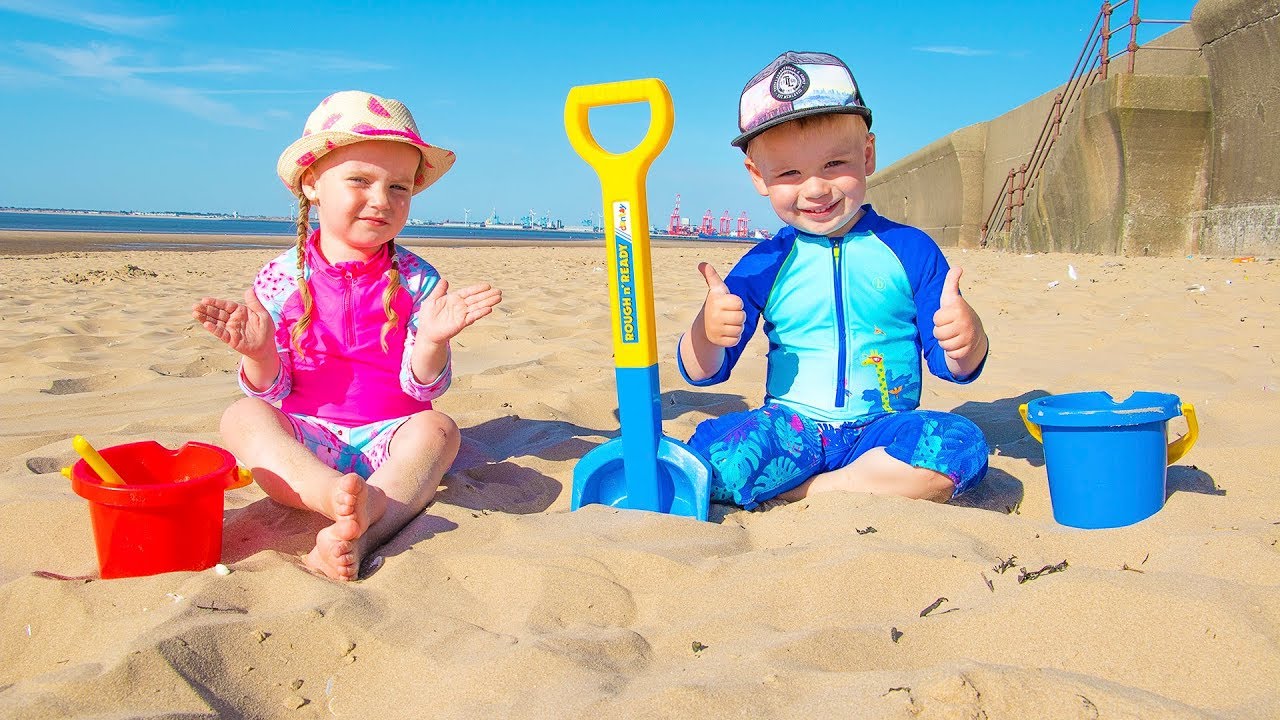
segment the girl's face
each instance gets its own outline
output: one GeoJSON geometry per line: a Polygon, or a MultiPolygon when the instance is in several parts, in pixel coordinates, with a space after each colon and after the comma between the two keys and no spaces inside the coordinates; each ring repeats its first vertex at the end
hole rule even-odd
{"type": "Polygon", "coordinates": [[[866,177],[875,170],[875,137],[868,132],[861,118],[848,114],[817,116],[807,123],[789,122],[766,131],[751,141],[746,165],[758,192],[768,197],[774,210],[783,221],[809,234],[839,237],[848,232],[857,221],[866,192],[866,177]]]}
{"type": "Polygon", "coordinates": [[[303,192],[317,208],[321,233],[321,250],[330,262],[367,260],[398,235],[407,222],[415,176],[422,155],[416,148],[402,143],[385,141],[364,141],[334,149],[308,169],[302,179],[303,192]]]}

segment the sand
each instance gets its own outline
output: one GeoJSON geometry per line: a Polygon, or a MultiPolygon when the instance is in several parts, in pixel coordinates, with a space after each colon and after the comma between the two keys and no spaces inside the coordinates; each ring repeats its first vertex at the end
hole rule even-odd
{"type": "MultiPolygon", "coordinates": [[[[454,385],[436,405],[462,427],[463,448],[434,503],[379,554],[381,566],[353,585],[316,578],[299,564],[318,527],[312,519],[274,504],[255,485],[227,492],[222,576],[212,570],[99,580],[87,504],[58,471],[76,459],[69,438],[80,432],[100,447],[141,440],[218,442],[219,413],[239,395],[233,374],[237,358],[189,319],[191,301],[205,293],[236,298],[275,249],[72,251],[77,245],[35,239],[0,247],[0,717],[91,717],[792,718],[1274,718],[1280,709],[1280,353],[1280,263],[1219,258],[1140,258],[946,251],[965,271],[963,289],[991,332],[992,352],[984,377],[968,387],[926,378],[923,406],[961,413],[981,425],[992,447],[991,471],[980,489],[948,506],[876,495],[832,494],[755,513],[714,505],[710,522],[595,506],[568,511],[574,461],[618,432],[602,247],[425,247],[420,250],[453,284],[487,280],[504,289],[504,304],[454,343],[454,385]],[[1036,397],[1087,390],[1170,392],[1195,405],[1202,429],[1197,445],[1169,471],[1166,506],[1143,523],[1107,531],[1070,528],[1054,522],[1042,447],[1024,429],[1016,407],[1036,397]],[[1026,579],[1048,565],[1064,569],[1026,579]]],[[[705,258],[726,272],[745,245],[697,245],[654,248],[664,431],[683,440],[702,419],[760,403],[764,340],[758,337],[729,383],[704,390],[684,385],[674,367],[672,349],[706,291],[695,264],[705,258]]],[[[109,247],[112,238],[82,238],[83,247],[109,247]]],[[[1169,422],[1171,437],[1186,432],[1180,417],[1169,422]]]]}

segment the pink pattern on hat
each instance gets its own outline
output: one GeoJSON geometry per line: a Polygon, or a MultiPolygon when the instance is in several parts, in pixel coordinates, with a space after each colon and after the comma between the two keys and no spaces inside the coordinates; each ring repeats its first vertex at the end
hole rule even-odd
{"type": "Polygon", "coordinates": [[[379,129],[367,123],[357,123],[348,131],[366,136],[379,137],[398,137],[408,141],[420,147],[430,147],[418,136],[415,133],[397,130],[385,129],[379,129]]]}
{"type": "Polygon", "coordinates": [[[387,100],[367,92],[344,91],[329,95],[309,117],[302,134],[305,140],[295,141],[282,155],[277,165],[278,174],[286,186],[295,191],[301,173],[328,153],[360,139],[396,140],[420,148],[422,153],[419,169],[414,177],[415,193],[426,187],[453,164],[455,154],[442,148],[436,148],[424,141],[407,110],[398,101],[387,100]]]}
{"type": "Polygon", "coordinates": [[[368,107],[371,112],[382,117],[391,118],[390,114],[377,99],[377,98],[371,95],[368,102],[368,107]]]}

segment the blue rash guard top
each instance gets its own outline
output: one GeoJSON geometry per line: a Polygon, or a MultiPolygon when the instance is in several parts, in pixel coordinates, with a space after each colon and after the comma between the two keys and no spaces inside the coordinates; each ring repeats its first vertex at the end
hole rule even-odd
{"type": "Polygon", "coordinates": [[[742,298],[746,315],[744,331],[736,346],[727,349],[720,369],[702,382],[691,380],[677,351],[678,370],[694,386],[715,385],[727,379],[762,318],[769,342],[765,402],[780,403],[820,422],[864,421],[885,413],[917,409],[921,392],[922,354],[932,374],[952,382],[969,383],[980,375],[986,358],[970,376],[958,378],[947,368],[945,354],[933,335],[933,321],[949,265],[936,243],[920,229],[886,220],[866,204],[863,215],[842,238],[811,235],[788,226],[747,252],[724,279],[731,293],[742,298]]]}

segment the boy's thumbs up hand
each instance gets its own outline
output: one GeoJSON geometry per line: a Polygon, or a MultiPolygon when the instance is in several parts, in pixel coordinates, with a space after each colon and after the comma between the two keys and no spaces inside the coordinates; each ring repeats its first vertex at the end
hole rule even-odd
{"type": "Polygon", "coordinates": [[[728,293],[728,289],[720,275],[710,263],[703,262],[698,265],[699,271],[703,276],[708,288],[709,293],[716,292],[723,294],[728,293]]]}
{"type": "Polygon", "coordinates": [[[974,368],[986,353],[987,341],[981,321],[977,314],[961,295],[959,282],[964,270],[959,267],[952,267],[944,280],[940,298],[939,308],[934,315],[934,335],[950,360],[961,361],[961,365],[970,365],[965,361],[977,357],[971,364],[974,368]]]}
{"type": "Polygon", "coordinates": [[[707,285],[707,294],[701,314],[704,331],[708,340],[719,347],[734,347],[743,333],[746,318],[742,298],[732,294],[717,271],[709,263],[703,262],[697,266],[707,285]]]}
{"type": "Polygon", "coordinates": [[[958,266],[950,269],[944,280],[941,296],[940,306],[946,306],[962,300],[960,293],[959,281],[963,274],[963,268],[958,266]]]}

